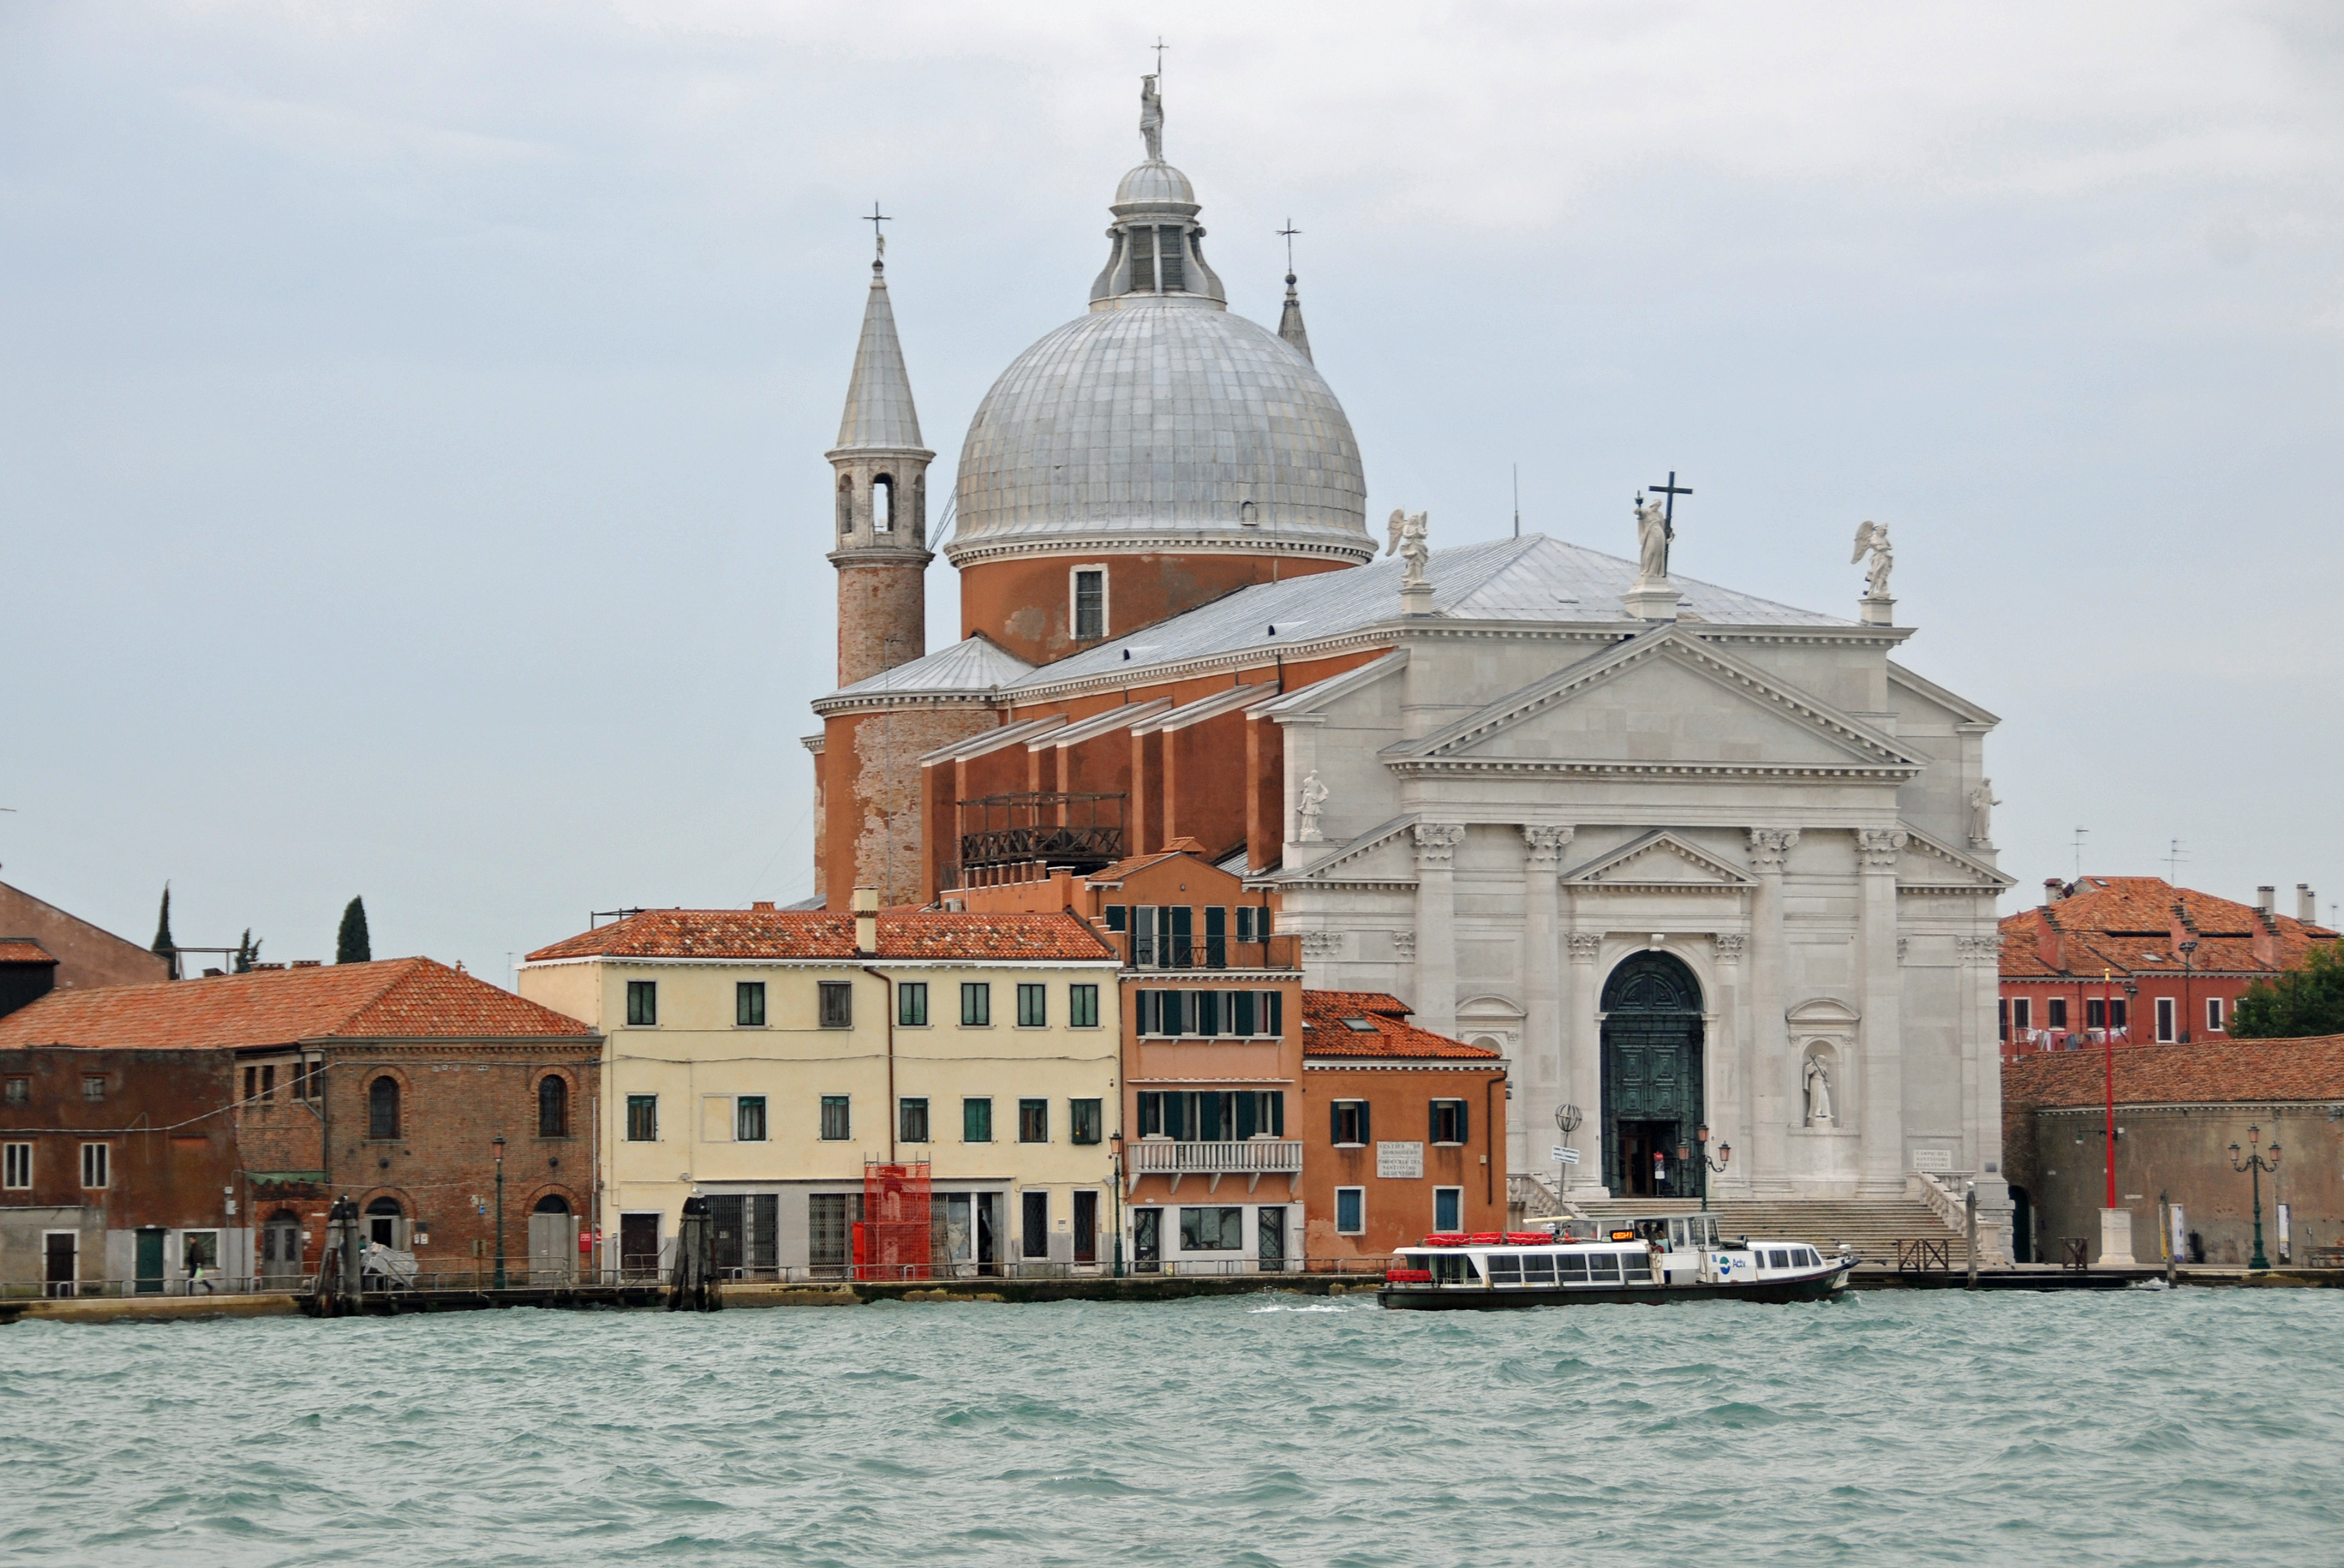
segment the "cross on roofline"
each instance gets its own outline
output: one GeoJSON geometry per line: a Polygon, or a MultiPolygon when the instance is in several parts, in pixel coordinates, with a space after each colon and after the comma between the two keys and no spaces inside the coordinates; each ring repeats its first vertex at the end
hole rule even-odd
{"type": "Polygon", "coordinates": [[[1290,276],[1294,272],[1292,239],[1303,232],[1294,227],[1289,216],[1287,221],[1287,226],[1275,232],[1286,240],[1288,263],[1287,271],[1290,276]]]}
{"type": "Polygon", "coordinates": [[[1672,517],[1673,500],[1676,495],[1690,495],[1693,493],[1691,487],[1678,487],[1675,482],[1677,474],[1671,469],[1667,482],[1663,486],[1649,487],[1651,492],[1664,495],[1664,518],[1672,535],[1672,517]]]}
{"type": "Polygon", "coordinates": [[[874,240],[876,255],[884,259],[884,230],[879,226],[886,221],[892,221],[892,216],[881,213],[879,202],[874,201],[873,213],[863,216],[860,221],[873,221],[874,227],[874,240]]]}
{"type": "Polygon", "coordinates": [[[1151,46],[1157,55],[1157,74],[1160,82],[1162,72],[1162,55],[1169,47],[1159,34],[1158,41],[1151,46]]]}

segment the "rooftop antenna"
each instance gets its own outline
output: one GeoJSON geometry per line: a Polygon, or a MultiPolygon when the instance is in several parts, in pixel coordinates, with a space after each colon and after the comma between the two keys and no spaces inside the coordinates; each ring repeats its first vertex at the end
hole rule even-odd
{"type": "Polygon", "coordinates": [[[864,216],[861,220],[873,222],[874,226],[874,236],[875,252],[874,265],[884,263],[884,230],[879,226],[886,221],[892,221],[892,217],[881,212],[879,203],[874,200],[873,214],[864,216]]]}
{"type": "Polygon", "coordinates": [[[1512,465],[1513,511],[1513,537],[1517,539],[1521,538],[1519,492],[1519,462],[1512,465]]]}
{"type": "Polygon", "coordinates": [[[2169,840],[2168,861],[2168,883],[2177,887],[2177,865],[2179,861],[2188,857],[2180,841],[2177,839],[2169,840]]]}
{"type": "Polygon", "coordinates": [[[2075,880],[2080,881],[2080,854],[2088,829],[2079,826],[2074,829],[2073,846],[2075,852],[2075,880]]]}

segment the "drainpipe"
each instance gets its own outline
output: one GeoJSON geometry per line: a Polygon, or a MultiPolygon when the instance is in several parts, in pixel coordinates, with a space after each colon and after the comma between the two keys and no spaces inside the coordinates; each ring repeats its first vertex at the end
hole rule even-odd
{"type": "Polygon", "coordinates": [[[884,1109],[887,1129],[888,1163],[897,1163],[898,1111],[895,1091],[895,1012],[891,978],[879,970],[864,964],[862,970],[882,982],[886,1037],[887,1101],[884,1109]]]}

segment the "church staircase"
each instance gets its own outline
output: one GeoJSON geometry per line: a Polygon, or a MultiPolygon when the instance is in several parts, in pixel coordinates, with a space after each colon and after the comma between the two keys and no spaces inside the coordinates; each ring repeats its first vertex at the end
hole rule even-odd
{"type": "MultiPolygon", "coordinates": [[[[1714,1200],[1709,1205],[1723,1237],[1806,1241],[1827,1252],[1844,1245],[1867,1264],[1894,1266],[1898,1242],[1920,1240],[1945,1243],[1950,1269],[1960,1271],[1968,1265],[1964,1234],[1949,1227],[1926,1202],[1909,1198],[1876,1199],[1714,1200]]],[[[1684,1213],[1695,1205],[1682,1199],[1578,1201],[1576,1210],[1597,1223],[1684,1213]]]]}

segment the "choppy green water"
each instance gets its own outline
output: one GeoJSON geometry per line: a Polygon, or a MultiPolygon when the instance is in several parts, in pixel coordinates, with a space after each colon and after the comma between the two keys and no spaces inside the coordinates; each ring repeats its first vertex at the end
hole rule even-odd
{"type": "Polygon", "coordinates": [[[710,1314],[480,1312],[421,1319],[82,1327],[25,1322],[0,1332],[0,1561],[56,1564],[460,1564],[1055,1563],[2303,1563],[2344,1561],[2336,1535],[2344,1484],[2344,1292],[2190,1291],[2087,1296],[1879,1293],[1830,1308],[1604,1307],[1486,1315],[1384,1313],[1367,1303],[1270,1295],[1152,1306],[900,1306],[710,1314]]]}

